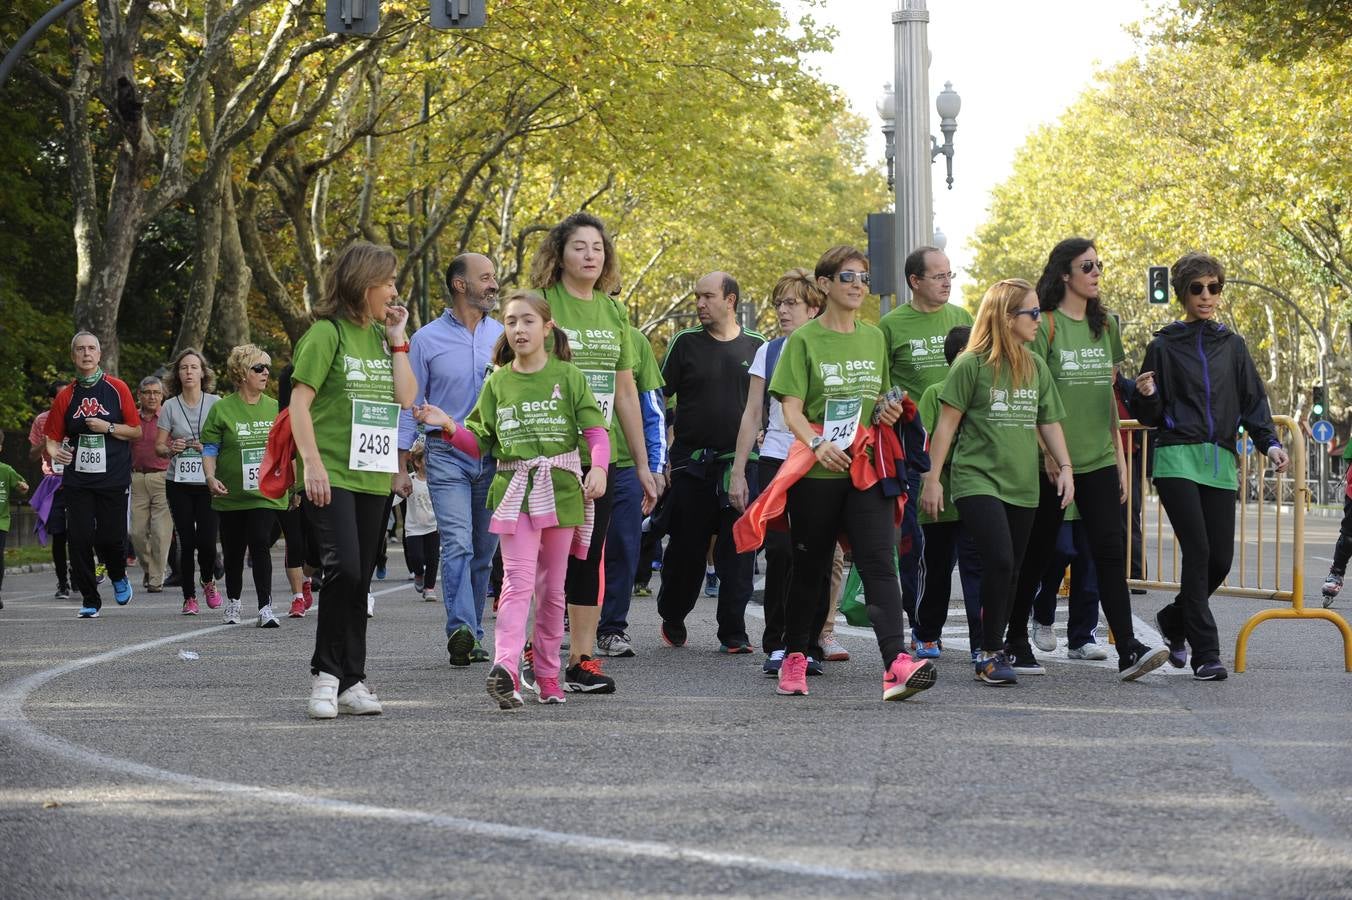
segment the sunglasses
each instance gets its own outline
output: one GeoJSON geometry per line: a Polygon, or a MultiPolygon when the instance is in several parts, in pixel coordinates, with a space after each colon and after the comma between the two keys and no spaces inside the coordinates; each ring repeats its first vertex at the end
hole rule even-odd
{"type": "Polygon", "coordinates": [[[1191,282],[1188,289],[1190,294],[1194,296],[1201,296],[1204,290],[1211,296],[1217,296],[1221,294],[1223,289],[1223,283],[1219,282],[1207,283],[1191,282]]]}
{"type": "Polygon", "coordinates": [[[1104,263],[1100,260],[1083,260],[1078,267],[1082,273],[1087,275],[1096,269],[1101,273],[1104,271],[1104,263]]]}
{"type": "Polygon", "coordinates": [[[1041,308],[1033,308],[1031,309],[1021,309],[1014,312],[1012,316],[1028,316],[1034,321],[1038,321],[1042,313],[1041,308]]]}
{"type": "Polygon", "coordinates": [[[839,282],[847,284],[854,282],[857,278],[860,284],[866,285],[870,285],[870,275],[866,272],[843,271],[838,273],[836,277],[839,282]]]}
{"type": "Polygon", "coordinates": [[[270,365],[261,363],[250,367],[250,371],[256,374],[260,374],[270,372],[270,365]]]}

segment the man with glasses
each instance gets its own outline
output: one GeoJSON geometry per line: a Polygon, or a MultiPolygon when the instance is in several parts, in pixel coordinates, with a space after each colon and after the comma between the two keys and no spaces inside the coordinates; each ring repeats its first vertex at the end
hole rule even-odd
{"type": "Polygon", "coordinates": [[[760,334],[743,330],[737,320],[738,282],[725,272],[713,272],[700,279],[695,285],[696,311],[701,325],[679,332],[670,342],[661,372],[666,396],[676,399],[671,458],[669,545],[664,556],[657,610],[662,617],[661,638],[668,646],[679,647],[686,643],[685,617],[694,609],[704,577],[704,563],[711,537],[716,537],[714,555],[719,582],[717,616],[720,651],[736,654],[753,652],[745,626],[745,608],[752,594],[754,553],[737,554],[731,528],[740,513],[730,503],[727,478],[734,458],[738,431],[749,388],[749,368],[764,339],[760,334]]]}
{"type": "Polygon", "coordinates": [[[159,414],[164,392],[163,384],[158,377],[149,376],[141,380],[138,389],[138,408],[143,427],[141,438],[131,444],[131,512],[130,538],[136,557],[143,569],[142,585],[152,594],[163,591],[168,556],[173,532],[173,522],[167,500],[165,482],[169,460],[157,454],[155,448],[159,414]]]}
{"type": "MultiPolygon", "coordinates": [[[[905,260],[904,275],[912,296],[909,303],[897,307],[881,319],[880,327],[889,343],[891,384],[903,388],[912,400],[918,402],[929,386],[943,381],[948,371],[943,342],[953,327],[973,325],[972,315],[961,307],[948,302],[954,277],[948,257],[936,246],[923,246],[912,251],[905,260]]],[[[902,522],[899,549],[899,568],[904,608],[914,631],[917,599],[923,591],[919,573],[924,547],[923,532],[917,519],[922,473],[913,468],[908,470],[908,498],[902,522]]],[[[914,645],[916,655],[923,658],[938,658],[938,641],[914,645]]]]}

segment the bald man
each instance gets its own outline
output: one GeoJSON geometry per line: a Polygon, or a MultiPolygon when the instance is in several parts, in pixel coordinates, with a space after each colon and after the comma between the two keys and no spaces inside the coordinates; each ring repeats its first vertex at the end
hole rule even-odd
{"type": "Polygon", "coordinates": [[[746,653],[753,651],[745,627],[745,608],[751,596],[754,553],[737,554],[731,532],[739,512],[729,503],[725,478],[733,459],[739,426],[749,387],[749,369],[758,347],[766,341],[760,334],[741,329],[736,317],[740,288],[732,275],[717,271],[700,278],[695,287],[696,312],[700,325],[675,334],[668,347],[662,370],[665,396],[676,401],[671,456],[669,543],[664,557],[657,609],[662,618],[661,638],[671,648],[686,644],[685,618],[694,608],[704,579],[706,554],[712,537],[715,542],[715,567],[720,582],[716,617],[721,652],[746,653]]]}

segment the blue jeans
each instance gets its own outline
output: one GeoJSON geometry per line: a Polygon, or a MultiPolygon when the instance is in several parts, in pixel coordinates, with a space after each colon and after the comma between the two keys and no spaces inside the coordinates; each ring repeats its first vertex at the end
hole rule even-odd
{"type": "Polygon", "coordinates": [[[626,633],[641,536],[643,492],[634,467],[611,467],[612,499],[612,513],[606,537],[604,562],[605,586],[598,635],[626,633]]]}
{"type": "Polygon", "coordinates": [[[907,501],[904,508],[900,531],[899,551],[898,566],[903,608],[912,630],[917,628],[917,606],[921,584],[919,571],[925,550],[925,534],[918,522],[918,508],[923,474],[908,471],[907,488],[907,501]]]}
{"type": "Polygon", "coordinates": [[[428,485],[440,533],[442,592],[447,617],[446,632],[448,636],[461,626],[469,626],[479,640],[483,637],[482,621],[491,566],[498,539],[489,529],[492,511],[487,504],[489,489],[496,470],[496,462],[491,456],[473,460],[440,439],[427,441],[426,465],[428,485]]]}

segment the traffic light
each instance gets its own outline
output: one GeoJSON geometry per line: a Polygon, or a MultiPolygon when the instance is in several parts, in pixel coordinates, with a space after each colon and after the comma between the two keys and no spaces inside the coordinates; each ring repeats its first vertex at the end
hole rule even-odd
{"type": "Polygon", "coordinates": [[[326,0],[326,28],[328,32],[340,34],[369,35],[379,30],[379,0],[326,0]]]}
{"type": "Polygon", "coordinates": [[[1169,299],[1169,266],[1149,266],[1148,270],[1147,283],[1147,292],[1148,302],[1152,304],[1167,304],[1169,299]]]}
{"type": "Polygon", "coordinates": [[[1326,388],[1323,384],[1314,386],[1312,391],[1313,399],[1311,410],[1312,415],[1317,418],[1322,417],[1326,410],[1326,388]]]}
{"type": "Polygon", "coordinates": [[[459,29],[483,27],[486,23],[486,0],[431,0],[431,10],[430,23],[435,29],[459,29]]]}

